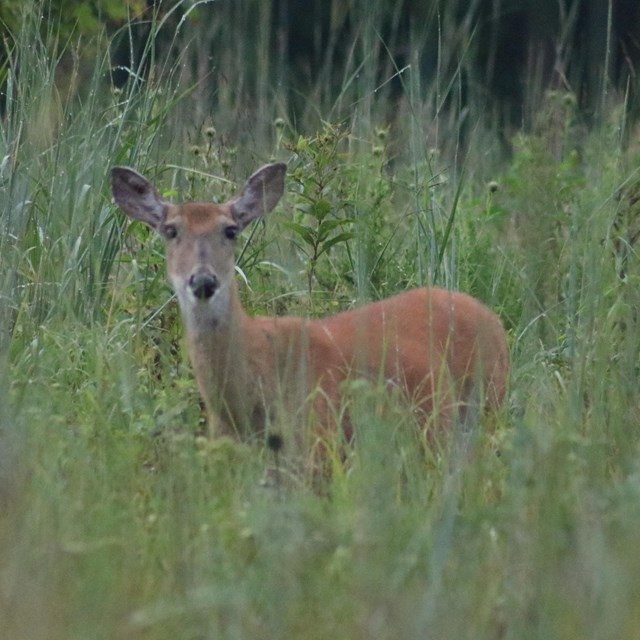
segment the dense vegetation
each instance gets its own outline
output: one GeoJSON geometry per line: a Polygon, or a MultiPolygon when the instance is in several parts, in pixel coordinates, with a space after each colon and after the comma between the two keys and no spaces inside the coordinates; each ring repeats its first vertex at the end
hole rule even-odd
{"type": "MultiPolygon", "coordinates": [[[[365,20],[343,65],[292,102],[275,79],[287,71],[269,53],[269,20],[256,19],[251,38],[234,41],[216,20],[216,3],[183,5],[179,14],[157,12],[146,25],[147,37],[114,87],[113,58],[140,25],[127,24],[78,45],[32,10],[12,27],[6,46],[0,155],[0,637],[51,640],[77,638],[543,638],[620,638],[636,636],[639,625],[640,431],[639,390],[638,137],[625,97],[603,79],[598,111],[584,117],[579,91],[531,85],[525,128],[504,128],[478,93],[466,91],[465,49],[456,41],[439,41],[443,63],[430,84],[414,72],[369,64],[386,50],[382,32],[365,20]],[[142,225],[127,225],[110,201],[107,172],[112,164],[134,165],[174,199],[228,198],[254,168],[272,158],[290,163],[286,198],[266,224],[256,225],[238,248],[244,301],[250,312],[321,315],[427,282],[468,291],[498,311],[510,334],[513,362],[509,407],[483,423],[462,448],[460,433],[426,440],[404,402],[356,381],[350,394],[357,436],[344,461],[336,452],[324,491],[316,492],[295,473],[287,486],[266,488],[261,482],[275,458],[264,446],[204,438],[197,392],[182,348],[180,320],[165,280],[161,245],[142,225]],[[212,70],[200,54],[215,33],[221,54],[212,70]]],[[[238,24],[246,24],[242,3],[235,3],[238,24]]]]}

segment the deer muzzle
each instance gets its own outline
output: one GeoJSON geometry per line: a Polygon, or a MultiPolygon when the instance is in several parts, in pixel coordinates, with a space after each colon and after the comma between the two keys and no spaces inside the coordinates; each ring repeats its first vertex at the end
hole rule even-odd
{"type": "Polygon", "coordinates": [[[196,299],[205,301],[211,298],[219,287],[219,283],[217,278],[215,275],[207,273],[195,273],[190,276],[189,281],[189,287],[196,299]]]}

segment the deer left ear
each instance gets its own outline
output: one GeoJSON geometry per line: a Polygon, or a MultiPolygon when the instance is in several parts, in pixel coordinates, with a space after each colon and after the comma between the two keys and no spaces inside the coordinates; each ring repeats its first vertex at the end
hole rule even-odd
{"type": "Polygon", "coordinates": [[[167,214],[168,202],[163,199],[153,185],[143,176],[132,169],[125,167],[114,167],[111,171],[111,181],[113,198],[118,206],[131,218],[144,222],[158,232],[167,214]]]}
{"type": "Polygon", "coordinates": [[[286,163],[273,163],[265,166],[258,170],[249,178],[236,198],[229,202],[233,218],[242,229],[255,219],[263,216],[271,211],[276,205],[284,193],[284,179],[287,168],[286,163]]]}

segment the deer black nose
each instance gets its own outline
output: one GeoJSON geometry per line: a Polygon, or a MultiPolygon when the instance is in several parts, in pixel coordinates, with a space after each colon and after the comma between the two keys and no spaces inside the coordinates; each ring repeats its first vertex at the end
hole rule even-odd
{"type": "Polygon", "coordinates": [[[218,287],[218,279],[213,275],[200,273],[191,275],[189,281],[189,286],[196,298],[200,300],[205,300],[212,297],[218,287]]]}

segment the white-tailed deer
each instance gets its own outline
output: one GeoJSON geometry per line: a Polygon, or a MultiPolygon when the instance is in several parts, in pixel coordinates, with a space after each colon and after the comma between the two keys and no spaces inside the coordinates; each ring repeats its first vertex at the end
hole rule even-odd
{"type": "Polygon", "coordinates": [[[169,279],[176,293],[186,327],[189,353],[213,435],[260,433],[279,420],[274,412],[283,406],[318,425],[319,434],[335,428],[345,381],[351,377],[365,377],[401,387],[410,401],[428,417],[435,409],[440,423],[449,423],[468,404],[482,398],[486,408],[498,408],[505,396],[509,367],[509,356],[506,335],[498,316],[477,300],[465,294],[434,288],[416,289],[320,320],[295,317],[249,317],[241,306],[235,276],[234,248],[237,236],[249,223],[273,210],[284,192],[285,163],[266,165],[251,176],[235,199],[223,204],[197,202],[175,205],[165,200],[148,180],[130,168],[112,168],[113,198],[129,217],[146,223],[165,240],[169,279]]]}

